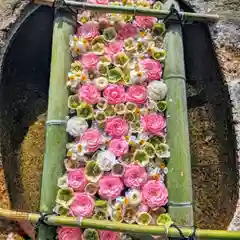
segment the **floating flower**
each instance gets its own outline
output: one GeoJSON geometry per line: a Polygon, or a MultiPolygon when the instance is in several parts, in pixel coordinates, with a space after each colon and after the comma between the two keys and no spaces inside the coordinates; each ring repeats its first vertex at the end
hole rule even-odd
{"type": "Polygon", "coordinates": [[[144,212],[148,212],[149,211],[149,207],[146,205],[142,203],[141,203],[138,209],[138,211],[139,213],[144,212]]]}
{"type": "Polygon", "coordinates": [[[162,62],[165,60],[166,56],[166,51],[164,49],[153,47],[151,50],[151,54],[154,59],[162,62]]]}
{"type": "Polygon", "coordinates": [[[87,146],[85,142],[81,142],[81,141],[75,144],[69,149],[68,149],[67,153],[67,157],[71,159],[72,160],[80,160],[84,155],[87,151],[87,146]]]}
{"type": "Polygon", "coordinates": [[[79,27],[77,31],[77,35],[88,40],[92,40],[94,38],[98,35],[99,35],[99,24],[96,22],[90,21],[83,24],[83,25],[79,27]]]}
{"type": "Polygon", "coordinates": [[[85,186],[84,191],[84,192],[92,196],[93,196],[97,193],[98,189],[98,185],[94,183],[89,183],[85,186]]]}
{"type": "Polygon", "coordinates": [[[73,216],[78,217],[88,217],[92,216],[94,208],[94,201],[92,198],[92,197],[85,193],[81,193],[77,192],[78,193],[75,193],[74,201],[72,203],[70,207],[70,211],[73,216]]]}
{"type": "Polygon", "coordinates": [[[146,142],[143,148],[145,152],[146,152],[149,157],[150,158],[154,158],[155,156],[155,154],[156,152],[154,147],[151,143],[147,142],[146,142]]]}
{"type": "Polygon", "coordinates": [[[108,79],[104,77],[98,77],[100,78],[96,78],[94,81],[94,83],[97,88],[97,89],[102,90],[108,86],[108,79]]]}
{"type": "Polygon", "coordinates": [[[124,119],[129,122],[133,122],[136,121],[136,114],[132,112],[126,112],[124,115],[124,119]]]}
{"type": "Polygon", "coordinates": [[[85,132],[88,127],[88,123],[83,119],[79,117],[76,116],[71,118],[67,121],[67,125],[66,130],[71,136],[76,137],[81,135],[85,132]]]}
{"type": "Polygon", "coordinates": [[[139,64],[146,70],[148,76],[148,80],[150,81],[155,80],[159,80],[161,78],[162,74],[162,67],[159,61],[151,59],[148,58],[148,59],[141,60],[139,64]]]}
{"type": "Polygon", "coordinates": [[[84,68],[88,70],[92,69],[95,70],[99,61],[99,56],[93,53],[86,53],[88,54],[84,54],[81,58],[81,61],[83,65],[84,68]]]}
{"type": "Polygon", "coordinates": [[[105,98],[100,98],[97,104],[97,108],[100,110],[105,110],[107,107],[108,106],[107,101],[105,98]]]}
{"type": "Polygon", "coordinates": [[[130,112],[135,112],[135,111],[137,107],[137,105],[136,104],[131,102],[127,102],[126,105],[126,110],[130,112]]]}
{"type": "Polygon", "coordinates": [[[136,121],[134,122],[130,122],[129,127],[130,125],[130,132],[134,133],[138,133],[142,131],[141,125],[140,122],[136,121]]]}
{"type": "Polygon", "coordinates": [[[74,40],[70,38],[70,49],[72,53],[73,56],[75,57],[82,54],[86,52],[89,46],[88,42],[87,41],[87,40],[82,39],[78,39],[78,36],[76,41],[74,38],[74,40]]]}
{"type": "Polygon", "coordinates": [[[125,23],[127,24],[123,24],[120,28],[118,32],[118,38],[122,40],[132,37],[133,38],[135,38],[137,34],[137,30],[136,26],[135,26],[131,23],[125,23]]]}
{"type": "Polygon", "coordinates": [[[101,208],[97,208],[99,209],[96,209],[94,215],[93,214],[93,219],[102,220],[107,220],[108,219],[108,215],[107,211],[101,208]]]}
{"type": "Polygon", "coordinates": [[[102,137],[100,132],[96,129],[90,128],[89,129],[85,131],[85,132],[81,137],[81,141],[85,142],[87,144],[87,148],[89,152],[95,152],[99,147],[101,143],[101,137],[102,137]]]}
{"type": "Polygon", "coordinates": [[[149,157],[146,151],[144,150],[137,149],[134,153],[133,159],[140,165],[144,167],[149,163],[149,157]]]}
{"type": "Polygon", "coordinates": [[[105,122],[106,118],[106,117],[105,113],[101,111],[97,111],[95,114],[95,120],[99,122],[100,123],[101,123],[105,122]]]}
{"type": "Polygon", "coordinates": [[[111,64],[111,58],[109,56],[105,55],[104,56],[100,56],[100,62],[108,66],[111,64]]]}
{"type": "Polygon", "coordinates": [[[70,71],[73,73],[81,73],[82,69],[83,71],[82,65],[80,61],[74,61],[71,65],[70,71]]]}
{"type": "Polygon", "coordinates": [[[112,210],[111,219],[112,221],[121,222],[123,221],[123,215],[122,210],[114,210],[113,212],[112,210]]]}
{"type": "Polygon", "coordinates": [[[109,231],[105,231],[101,230],[99,236],[100,234],[100,240],[118,240],[119,238],[119,234],[117,232],[109,231]]]}
{"type": "Polygon", "coordinates": [[[145,212],[141,212],[137,214],[137,218],[136,220],[137,224],[142,225],[149,225],[151,223],[152,219],[152,217],[149,213],[145,212]]]}
{"type": "Polygon", "coordinates": [[[152,1],[142,0],[137,0],[136,2],[136,6],[138,6],[146,8],[150,8],[150,5],[152,1]]]}
{"type": "Polygon", "coordinates": [[[114,138],[119,138],[127,134],[128,132],[128,126],[127,121],[119,117],[113,117],[108,119],[107,120],[105,124],[105,132],[110,136],[114,138]]]}
{"type": "Polygon", "coordinates": [[[91,12],[89,11],[83,11],[82,13],[77,15],[77,22],[81,25],[86,23],[90,20],[91,14],[91,12]]]}
{"type": "Polygon", "coordinates": [[[100,200],[96,200],[95,205],[96,208],[102,208],[106,209],[108,205],[108,201],[106,200],[102,200],[98,199],[100,200]]]}
{"type": "Polygon", "coordinates": [[[115,110],[113,105],[108,104],[105,110],[104,111],[105,115],[108,117],[116,116],[115,115],[115,110]]]}
{"type": "Polygon", "coordinates": [[[112,139],[109,144],[109,151],[111,151],[115,156],[119,157],[127,153],[128,151],[128,142],[127,142],[123,139],[120,138],[116,139],[112,139]]]}
{"type": "Polygon", "coordinates": [[[123,178],[124,184],[126,187],[135,188],[139,188],[143,186],[147,181],[147,173],[144,167],[141,166],[136,164],[132,164],[128,165],[125,171],[123,178]]]}
{"type": "Polygon", "coordinates": [[[146,71],[142,70],[131,70],[130,73],[130,80],[129,84],[143,83],[146,79],[147,81],[147,76],[148,78],[146,71]]]}
{"type": "Polygon", "coordinates": [[[158,101],[157,103],[157,107],[158,111],[163,112],[167,109],[167,105],[168,105],[166,101],[158,101]]]}
{"type": "Polygon", "coordinates": [[[153,30],[154,35],[160,36],[164,34],[166,30],[165,25],[164,23],[155,23],[153,26],[152,30],[153,30]]]}
{"type": "Polygon", "coordinates": [[[103,55],[105,50],[105,47],[103,43],[97,43],[93,45],[92,46],[92,52],[97,55],[103,55]]]}
{"type": "Polygon", "coordinates": [[[115,163],[116,159],[115,155],[110,151],[106,150],[107,151],[102,151],[97,154],[97,162],[99,166],[102,171],[109,171],[111,170],[114,163],[115,163]]]}
{"type": "MultiPolygon", "coordinates": [[[[108,74],[109,69],[108,64],[107,64],[103,62],[99,62],[97,65],[97,71],[100,75],[105,76],[109,75],[108,74]]],[[[95,83],[96,86],[99,84],[95,83]]],[[[101,85],[100,86],[102,89],[101,85]]],[[[108,81],[107,82],[108,84],[108,81]]]]}
{"type": "Polygon", "coordinates": [[[123,47],[123,41],[119,40],[120,41],[115,41],[111,43],[108,44],[105,49],[105,53],[109,56],[111,57],[116,54],[120,52],[121,52],[121,51],[123,47]]]}
{"type": "Polygon", "coordinates": [[[54,209],[54,213],[55,212],[61,216],[68,216],[69,214],[70,209],[68,207],[57,204],[54,209]]]}
{"type": "Polygon", "coordinates": [[[155,209],[156,209],[163,206],[167,204],[168,200],[168,193],[167,189],[163,183],[159,181],[151,180],[144,185],[142,190],[143,198],[143,203],[149,206],[150,208],[155,209]]]}
{"type": "Polygon", "coordinates": [[[107,28],[106,28],[103,30],[103,34],[105,41],[110,42],[112,42],[116,39],[117,33],[114,27],[109,27],[107,28]]]}
{"type": "Polygon", "coordinates": [[[122,177],[124,173],[125,169],[124,165],[120,163],[115,163],[112,167],[112,174],[113,176],[122,177]]]}
{"type": "Polygon", "coordinates": [[[82,234],[82,239],[80,240],[99,240],[99,235],[97,231],[98,230],[92,229],[85,229],[83,235],[82,234]]]}
{"type": "Polygon", "coordinates": [[[117,104],[122,103],[126,101],[126,96],[124,87],[116,84],[109,84],[104,90],[103,95],[106,99],[109,104],[117,104]]]}
{"type": "Polygon", "coordinates": [[[101,198],[105,199],[109,199],[113,200],[120,196],[122,191],[124,187],[122,182],[120,179],[120,178],[113,176],[103,176],[99,181],[99,192],[98,192],[101,198]]]}
{"type": "Polygon", "coordinates": [[[156,221],[157,225],[163,225],[167,226],[165,225],[170,226],[172,223],[173,225],[173,222],[170,216],[168,215],[170,214],[166,214],[162,213],[164,214],[160,214],[158,217],[156,221]]]}
{"type": "Polygon", "coordinates": [[[153,9],[160,10],[162,9],[162,3],[160,1],[156,1],[153,5],[153,9]]]}
{"type": "Polygon", "coordinates": [[[127,101],[136,103],[137,104],[144,104],[146,102],[147,98],[147,91],[145,87],[140,85],[133,85],[135,86],[130,86],[127,91],[127,101]]]}
{"type": "Polygon", "coordinates": [[[93,108],[92,106],[85,103],[81,103],[77,108],[77,116],[87,120],[90,119],[94,118],[93,117],[93,108]]]}
{"type": "Polygon", "coordinates": [[[56,203],[58,203],[60,205],[65,207],[66,208],[70,206],[73,201],[74,197],[74,194],[73,189],[69,188],[65,188],[63,189],[59,189],[57,195],[56,199],[56,203]]]}
{"type": "Polygon", "coordinates": [[[80,240],[82,236],[82,232],[81,232],[80,228],[76,227],[70,227],[62,226],[64,227],[59,227],[57,230],[57,232],[58,240],[80,240]]]}
{"type": "Polygon", "coordinates": [[[68,108],[75,110],[77,109],[77,108],[80,104],[80,102],[77,94],[75,95],[70,95],[68,98],[68,108]]]}
{"type": "Polygon", "coordinates": [[[126,197],[128,201],[128,204],[134,206],[140,205],[140,204],[142,200],[142,196],[140,191],[136,189],[132,189],[130,190],[126,193],[126,197]]]}
{"type": "Polygon", "coordinates": [[[150,82],[147,88],[148,93],[148,97],[153,100],[156,101],[161,100],[165,98],[167,93],[167,86],[164,82],[155,80],[155,81],[150,82]]]}
{"type": "Polygon", "coordinates": [[[98,19],[99,25],[99,27],[102,32],[104,29],[109,27],[110,25],[108,19],[105,17],[101,17],[98,19]]]}
{"type": "Polygon", "coordinates": [[[129,63],[129,59],[127,55],[123,52],[119,52],[118,54],[117,52],[114,56],[114,64],[118,67],[122,68],[127,67],[125,66],[129,63]]]}
{"type": "Polygon", "coordinates": [[[62,177],[58,178],[57,186],[60,188],[68,188],[67,180],[67,176],[65,173],[62,177]]]}
{"type": "Polygon", "coordinates": [[[115,68],[114,68],[110,70],[109,69],[108,76],[108,81],[111,83],[116,83],[123,79],[124,75],[121,69],[117,67],[115,68]]]}
{"type": "Polygon", "coordinates": [[[115,112],[120,115],[124,114],[125,112],[125,104],[123,103],[119,103],[121,104],[116,104],[115,107],[115,112]]]}
{"type": "Polygon", "coordinates": [[[157,22],[157,18],[148,16],[136,16],[136,25],[141,29],[143,29],[152,28],[152,26],[155,25],[153,24],[157,22]]]}
{"type": "Polygon", "coordinates": [[[158,144],[156,147],[155,145],[156,155],[160,158],[169,158],[170,156],[169,147],[168,145],[164,143],[162,143],[158,144]]]}
{"type": "Polygon", "coordinates": [[[137,45],[137,51],[138,53],[142,53],[146,51],[148,46],[147,42],[142,40],[138,40],[137,45]]]}
{"type": "Polygon", "coordinates": [[[87,161],[87,164],[85,168],[85,173],[87,180],[91,181],[92,182],[97,182],[101,177],[103,174],[103,170],[102,172],[97,162],[93,161],[89,161],[88,163],[87,161]]]}
{"type": "Polygon", "coordinates": [[[146,115],[141,119],[141,123],[143,127],[144,131],[154,135],[163,135],[166,125],[166,120],[161,114],[151,113],[147,115],[146,115]]]}
{"type": "Polygon", "coordinates": [[[123,219],[126,223],[131,224],[135,222],[136,220],[136,216],[137,212],[135,208],[129,207],[128,207],[124,210],[124,214],[123,219]]]}
{"type": "Polygon", "coordinates": [[[71,170],[73,171],[68,172],[67,179],[68,186],[76,191],[81,192],[83,191],[87,183],[87,179],[85,178],[84,169],[82,168],[78,168],[80,169],[71,170]]]}
{"type": "Polygon", "coordinates": [[[133,52],[136,48],[134,39],[131,37],[124,40],[124,47],[127,52],[133,52]]]}

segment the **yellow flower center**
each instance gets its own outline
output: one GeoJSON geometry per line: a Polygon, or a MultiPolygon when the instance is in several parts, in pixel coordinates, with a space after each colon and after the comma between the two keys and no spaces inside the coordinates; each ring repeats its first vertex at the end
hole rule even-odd
{"type": "Polygon", "coordinates": [[[144,140],[140,140],[139,143],[140,145],[144,145],[146,141],[144,140]]]}
{"type": "Polygon", "coordinates": [[[86,81],[87,80],[87,76],[83,74],[81,78],[82,81],[86,81]]]}
{"type": "Polygon", "coordinates": [[[142,75],[142,72],[138,72],[137,75],[138,77],[142,77],[143,73],[142,75]]]}
{"type": "Polygon", "coordinates": [[[68,150],[67,155],[67,157],[72,157],[72,151],[70,150],[68,150]]]}
{"type": "Polygon", "coordinates": [[[126,136],[124,137],[126,141],[129,141],[130,137],[128,136],[126,136]]]}
{"type": "Polygon", "coordinates": [[[139,33],[141,37],[147,36],[145,35],[147,34],[143,31],[140,31],[140,33],[139,33]]]}
{"type": "Polygon", "coordinates": [[[159,180],[160,179],[160,175],[159,174],[155,174],[151,177],[155,180],[159,180]]]}
{"type": "Polygon", "coordinates": [[[78,148],[77,146],[78,150],[78,152],[82,152],[83,148],[81,144],[78,144],[78,148]]]}
{"type": "Polygon", "coordinates": [[[136,108],[135,113],[139,115],[140,113],[140,109],[138,108],[136,108]]]}
{"type": "Polygon", "coordinates": [[[69,79],[70,81],[75,80],[75,74],[74,76],[73,74],[69,76],[69,79]]]}
{"type": "Polygon", "coordinates": [[[162,169],[165,168],[165,163],[160,163],[159,167],[162,169]]]}

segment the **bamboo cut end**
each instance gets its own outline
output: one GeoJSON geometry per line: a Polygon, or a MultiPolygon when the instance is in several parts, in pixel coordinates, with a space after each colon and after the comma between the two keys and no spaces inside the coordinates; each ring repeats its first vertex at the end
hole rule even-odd
{"type": "Polygon", "coordinates": [[[14,211],[0,208],[0,217],[6,218],[8,219],[17,221],[28,220],[28,213],[14,211]]]}

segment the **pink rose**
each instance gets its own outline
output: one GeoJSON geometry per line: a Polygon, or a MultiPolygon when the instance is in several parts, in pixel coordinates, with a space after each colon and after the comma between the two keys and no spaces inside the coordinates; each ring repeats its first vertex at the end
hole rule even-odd
{"type": "Polygon", "coordinates": [[[84,84],[86,85],[82,85],[79,90],[78,95],[79,93],[79,98],[86,102],[86,103],[90,104],[94,104],[98,103],[98,101],[100,97],[100,93],[99,91],[94,85],[90,84],[84,84]]]}
{"type": "Polygon", "coordinates": [[[102,4],[107,5],[109,1],[107,0],[89,0],[86,2],[96,4],[102,4]]]}
{"type": "Polygon", "coordinates": [[[73,216],[78,217],[88,217],[92,216],[94,208],[94,201],[91,196],[85,193],[75,193],[74,200],[71,205],[70,208],[70,212],[73,216]]]}
{"type": "Polygon", "coordinates": [[[85,190],[84,189],[87,183],[87,181],[85,177],[84,170],[83,168],[78,168],[80,169],[75,169],[69,172],[68,171],[67,180],[68,186],[76,191],[77,191],[81,192],[85,190]]]}
{"type": "Polygon", "coordinates": [[[99,230],[100,240],[118,240],[119,238],[119,236],[117,232],[109,231],[105,230],[101,230],[100,232],[99,230]]]}
{"type": "Polygon", "coordinates": [[[125,171],[123,178],[124,183],[126,187],[137,188],[139,188],[143,186],[147,181],[147,173],[144,167],[141,166],[136,164],[132,164],[128,165],[125,171]]]}
{"type": "Polygon", "coordinates": [[[146,102],[148,94],[147,95],[147,91],[145,87],[141,85],[133,85],[135,86],[130,86],[127,91],[127,101],[136,103],[137,104],[144,104],[146,102]]]}
{"type": "Polygon", "coordinates": [[[123,184],[119,177],[111,176],[111,175],[109,176],[103,176],[99,181],[99,194],[102,199],[109,199],[113,200],[120,196],[122,191],[124,188],[123,184]]]}
{"type": "Polygon", "coordinates": [[[65,226],[58,228],[57,232],[58,238],[58,240],[80,240],[82,236],[82,232],[81,232],[80,228],[74,227],[68,227],[65,226]]]}
{"type": "Polygon", "coordinates": [[[162,67],[159,61],[152,59],[148,59],[150,58],[142,60],[141,60],[139,64],[146,70],[148,77],[148,79],[149,81],[154,80],[160,80],[160,79],[162,75],[162,67]]]}
{"type": "Polygon", "coordinates": [[[126,96],[124,87],[120,85],[116,84],[109,84],[104,90],[103,95],[106,99],[109,104],[117,104],[122,103],[126,101],[126,96]]]}
{"type": "Polygon", "coordinates": [[[110,151],[115,154],[114,155],[118,157],[122,156],[128,152],[128,142],[123,139],[114,139],[110,141],[109,146],[109,151],[110,151]]]}
{"type": "Polygon", "coordinates": [[[166,119],[160,114],[153,113],[146,115],[141,118],[141,123],[143,127],[144,131],[150,133],[154,135],[161,136],[165,133],[164,132],[166,125],[166,119]]]}
{"type": "Polygon", "coordinates": [[[148,205],[146,205],[142,203],[141,203],[138,209],[138,212],[148,212],[149,210],[149,209],[148,205]]]}
{"type": "Polygon", "coordinates": [[[157,18],[148,16],[136,16],[136,25],[141,29],[143,29],[152,28],[153,24],[157,22],[157,18]]]}
{"type": "Polygon", "coordinates": [[[125,119],[123,119],[120,117],[114,117],[107,119],[107,120],[105,124],[105,132],[110,136],[114,138],[119,138],[125,135],[127,135],[128,131],[128,125],[125,119]]]}
{"type": "Polygon", "coordinates": [[[99,56],[93,53],[86,53],[88,54],[84,54],[80,59],[80,60],[82,63],[85,69],[89,70],[92,69],[96,69],[96,67],[99,61],[99,56]]]}
{"type": "Polygon", "coordinates": [[[162,182],[154,180],[150,180],[143,186],[142,193],[143,199],[143,203],[147,205],[151,208],[154,209],[158,208],[167,204],[168,200],[168,191],[164,184],[162,182]]]}
{"type": "Polygon", "coordinates": [[[137,29],[135,25],[134,27],[134,25],[130,23],[125,23],[127,24],[122,25],[118,32],[118,39],[124,40],[130,37],[135,38],[137,34],[137,29]]]}
{"type": "Polygon", "coordinates": [[[95,37],[100,34],[99,31],[99,24],[96,22],[95,22],[90,21],[86,23],[79,27],[77,31],[77,35],[84,38],[88,40],[92,40],[95,37]]]}
{"type": "Polygon", "coordinates": [[[114,41],[113,43],[109,43],[105,48],[105,53],[110,57],[111,57],[115,54],[121,52],[121,51],[123,47],[123,41],[119,40],[120,41],[114,41]]]}
{"type": "Polygon", "coordinates": [[[87,150],[90,152],[95,152],[99,147],[101,143],[101,133],[96,129],[91,128],[87,130],[86,130],[80,139],[82,141],[86,143],[87,145],[87,150]]]}

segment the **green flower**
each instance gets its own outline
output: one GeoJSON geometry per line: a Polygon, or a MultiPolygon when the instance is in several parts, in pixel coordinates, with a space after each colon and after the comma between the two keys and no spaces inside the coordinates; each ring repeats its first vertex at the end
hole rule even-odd
{"type": "Polygon", "coordinates": [[[164,23],[155,23],[152,28],[154,35],[160,36],[164,34],[166,30],[165,25],[164,23]]]}
{"type": "Polygon", "coordinates": [[[116,83],[121,80],[123,79],[124,75],[121,69],[116,67],[117,68],[114,68],[110,70],[109,69],[108,76],[108,81],[111,83],[116,83]]]}
{"type": "Polygon", "coordinates": [[[116,104],[114,110],[115,108],[115,112],[120,115],[125,113],[125,104],[123,103],[119,103],[121,104],[116,104]]]}
{"type": "Polygon", "coordinates": [[[137,43],[137,50],[140,54],[141,53],[147,50],[147,46],[145,42],[140,41],[138,42],[137,43]]]}
{"type": "Polygon", "coordinates": [[[152,57],[156,60],[163,62],[165,60],[166,56],[166,51],[163,49],[157,48],[153,47],[155,48],[152,48],[152,57]]]}
{"type": "Polygon", "coordinates": [[[123,19],[125,22],[129,22],[132,21],[133,17],[132,15],[123,15],[123,19]]]}
{"type": "Polygon", "coordinates": [[[70,95],[68,98],[68,108],[73,109],[73,110],[77,109],[80,104],[80,101],[78,95],[70,95]]]}
{"type": "Polygon", "coordinates": [[[135,112],[135,111],[137,107],[137,105],[135,103],[127,102],[126,107],[127,111],[131,112],[135,112]]]}
{"type": "Polygon", "coordinates": [[[61,216],[68,216],[69,212],[70,209],[67,207],[65,207],[61,205],[56,204],[58,205],[56,206],[55,211],[61,216]]]}
{"type": "Polygon", "coordinates": [[[100,35],[101,36],[97,36],[92,40],[91,44],[92,46],[98,43],[104,44],[105,43],[104,36],[100,35]]]}
{"type": "Polygon", "coordinates": [[[85,175],[87,179],[88,180],[93,182],[97,182],[103,174],[103,173],[100,168],[96,161],[89,161],[86,166],[85,169],[85,175]]]}
{"type": "Polygon", "coordinates": [[[125,112],[124,118],[129,122],[134,122],[136,119],[136,114],[132,112],[127,112],[126,114],[125,112]]]}
{"type": "Polygon", "coordinates": [[[123,218],[122,213],[123,212],[119,211],[116,210],[112,212],[111,219],[112,221],[121,222],[123,221],[123,218]]]}
{"type": "Polygon", "coordinates": [[[162,9],[162,3],[160,1],[156,1],[153,6],[153,9],[160,10],[162,9]]]}
{"type": "Polygon", "coordinates": [[[144,149],[150,158],[154,158],[155,156],[155,149],[153,145],[151,144],[152,143],[146,142],[144,146],[144,149]]]}
{"type": "Polygon", "coordinates": [[[152,219],[151,215],[149,213],[145,212],[142,212],[138,214],[137,217],[136,222],[140,225],[149,225],[151,223],[152,219]]]}
{"type": "Polygon", "coordinates": [[[144,167],[149,163],[149,157],[146,151],[144,150],[137,149],[134,153],[133,159],[140,165],[144,167]]]}
{"type": "Polygon", "coordinates": [[[109,75],[108,74],[109,69],[108,64],[107,64],[103,62],[99,62],[97,66],[97,70],[100,74],[100,75],[105,76],[109,75]]]}
{"type": "Polygon", "coordinates": [[[112,170],[112,175],[117,176],[122,176],[124,172],[125,168],[123,167],[125,166],[120,163],[117,163],[113,165],[112,170]]]}
{"type": "Polygon", "coordinates": [[[134,39],[130,37],[131,38],[126,38],[128,39],[124,40],[124,47],[126,51],[131,52],[135,50],[136,49],[135,44],[135,43],[134,39]]]}
{"type": "Polygon", "coordinates": [[[103,43],[97,43],[93,45],[92,48],[93,53],[95,53],[97,55],[102,55],[104,53],[104,49],[105,47],[103,43]]]}
{"type": "Polygon", "coordinates": [[[107,220],[108,216],[107,211],[104,210],[100,208],[101,209],[96,209],[94,216],[93,214],[93,219],[102,220],[107,220]]]}
{"type": "Polygon", "coordinates": [[[135,222],[136,220],[136,215],[137,213],[135,208],[133,208],[129,207],[125,209],[123,218],[125,222],[131,224],[135,222]]]}
{"type": "Polygon", "coordinates": [[[56,199],[56,203],[58,203],[60,205],[65,207],[66,208],[70,206],[73,200],[74,194],[74,193],[73,189],[69,188],[65,188],[63,189],[59,189],[57,195],[56,199]]]}
{"type": "Polygon", "coordinates": [[[67,188],[68,187],[67,180],[67,175],[66,174],[62,176],[63,177],[58,178],[58,181],[57,186],[60,188],[67,188]]]}
{"type": "Polygon", "coordinates": [[[109,57],[105,56],[100,56],[100,58],[99,58],[101,63],[103,63],[107,65],[110,65],[111,63],[111,59],[109,57]]]}
{"type": "Polygon", "coordinates": [[[109,104],[105,110],[104,109],[105,114],[107,117],[114,116],[115,115],[115,111],[114,106],[109,104]]]}
{"type": "Polygon", "coordinates": [[[157,219],[156,221],[157,225],[172,226],[170,225],[174,223],[173,222],[171,218],[168,214],[160,214],[157,219]]]}
{"type": "Polygon", "coordinates": [[[169,147],[168,145],[164,143],[162,143],[158,144],[156,147],[155,145],[156,155],[160,158],[169,158],[170,156],[169,147]]]}
{"type": "Polygon", "coordinates": [[[81,62],[79,61],[75,61],[71,64],[71,68],[70,69],[72,73],[81,73],[82,69],[83,69],[82,66],[81,62]]]}
{"type": "Polygon", "coordinates": [[[129,62],[129,57],[123,52],[121,52],[117,54],[114,56],[114,64],[119,67],[124,68],[129,62]]]}
{"type": "Polygon", "coordinates": [[[108,42],[112,42],[116,39],[117,35],[117,33],[114,27],[111,27],[104,29],[103,33],[104,39],[104,40],[108,42]]]}
{"type": "Polygon", "coordinates": [[[95,207],[100,208],[107,208],[108,204],[108,201],[104,200],[96,200],[95,205],[95,207]]]}
{"type": "Polygon", "coordinates": [[[84,191],[85,189],[85,192],[92,196],[95,195],[98,190],[98,185],[94,183],[90,183],[92,182],[89,183],[86,185],[84,191]]]}
{"type": "Polygon", "coordinates": [[[165,142],[165,138],[160,136],[154,136],[152,137],[148,140],[149,144],[150,142],[154,147],[155,148],[160,144],[165,142]]]}
{"type": "Polygon", "coordinates": [[[100,98],[97,104],[97,108],[100,110],[105,110],[107,107],[108,106],[107,101],[105,98],[100,98]]]}
{"type": "Polygon", "coordinates": [[[165,101],[161,101],[157,102],[157,107],[160,112],[164,112],[167,108],[167,102],[165,101]]]}
{"type": "Polygon", "coordinates": [[[93,108],[92,106],[85,103],[81,103],[80,106],[77,107],[77,116],[81,117],[87,120],[88,119],[92,119],[93,117],[93,108]]]}
{"type": "Polygon", "coordinates": [[[95,119],[99,122],[104,122],[106,120],[106,116],[104,112],[98,111],[97,111],[95,115],[95,119]]]}
{"type": "Polygon", "coordinates": [[[94,229],[85,229],[84,234],[83,232],[82,239],[85,240],[99,240],[99,238],[98,231],[94,229]]]}
{"type": "Polygon", "coordinates": [[[131,122],[130,124],[130,128],[133,133],[137,133],[140,132],[141,128],[140,122],[138,121],[134,122],[131,122]]]}

